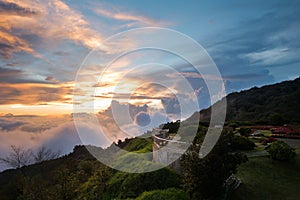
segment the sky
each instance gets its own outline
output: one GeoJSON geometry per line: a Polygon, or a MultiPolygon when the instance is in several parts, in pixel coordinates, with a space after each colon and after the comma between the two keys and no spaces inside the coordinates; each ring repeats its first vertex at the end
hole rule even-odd
{"type": "MultiPolygon", "coordinates": [[[[129,122],[123,119],[114,129],[130,130],[132,136],[158,125],[164,120],[168,121],[186,117],[196,110],[207,107],[228,93],[293,79],[300,77],[300,19],[300,2],[296,0],[248,1],[229,0],[225,1],[142,1],[133,0],[129,1],[33,0],[0,0],[0,136],[4,142],[13,143],[13,138],[24,134],[33,148],[42,144],[31,139],[37,137],[45,144],[54,144],[49,135],[54,138],[68,138],[74,128],[70,114],[78,112],[83,113],[90,109],[91,102],[97,118],[106,125],[113,126],[110,118],[113,112],[113,104],[119,111],[123,117],[123,108],[130,107],[129,122]],[[202,48],[202,57],[197,56],[185,42],[172,35],[157,33],[148,37],[149,31],[143,31],[127,35],[119,40],[107,42],[113,35],[133,29],[146,27],[158,27],[176,31],[199,43],[202,48]],[[152,49],[139,50],[120,56],[122,52],[134,50],[142,44],[148,44],[153,41],[157,46],[175,47],[202,67],[204,74],[200,74],[189,62],[169,52],[152,49]],[[209,74],[204,73],[215,66],[222,78],[221,95],[210,96],[205,81],[221,80],[209,74]],[[139,117],[147,113],[153,118],[149,126],[132,126],[140,121],[139,117]],[[116,55],[120,55],[106,68],[106,64],[114,59],[116,55]],[[177,115],[185,109],[189,110],[182,116],[177,115]],[[13,131],[16,136],[7,135],[13,131]]],[[[108,141],[127,136],[117,133],[108,139],[108,141]]],[[[1,145],[1,150],[4,155],[9,145],[1,145]]],[[[74,136],[69,147],[80,141],[74,136]]],[[[107,141],[102,145],[108,145],[107,141]]]]}
{"type": "MultiPolygon", "coordinates": [[[[81,64],[90,51],[100,45],[106,39],[113,35],[133,28],[152,27],[160,27],[173,29],[187,35],[197,41],[209,54],[217,66],[225,83],[227,93],[296,78],[300,75],[299,64],[300,7],[298,1],[253,1],[249,2],[233,1],[220,2],[208,1],[144,1],[140,3],[136,1],[67,1],[49,0],[45,1],[31,0],[19,1],[5,0],[0,2],[0,13],[1,17],[0,26],[0,66],[1,98],[0,113],[27,114],[66,114],[72,112],[72,97],[75,78],[81,64]]],[[[124,66],[129,65],[137,56],[128,57],[124,62],[124,66]]],[[[116,81],[120,77],[119,72],[111,72],[110,77],[116,81]]],[[[148,62],[145,55],[139,55],[139,64],[148,62]]],[[[107,108],[110,104],[108,100],[102,105],[107,108]]],[[[103,86],[98,89],[107,91],[108,87],[103,86]]],[[[131,40],[135,40],[134,35],[131,40]]]]}

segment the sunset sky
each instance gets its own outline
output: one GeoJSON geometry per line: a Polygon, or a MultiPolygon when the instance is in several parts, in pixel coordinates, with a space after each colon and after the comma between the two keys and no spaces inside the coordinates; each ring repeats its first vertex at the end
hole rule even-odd
{"type": "MultiPolygon", "coordinates": [[[[300,73],[299,63],[300,31],[300,23],[299,19],[300,11],[299,1],[229,1],[223,2],[201,1],[142,1],[88,1],[70,0],[66,1],[52,0],[5,0],[0,2],[0,76],[1,88],[0,113],[45,115],[52,114],[65,114],[72,113],[72,98],[75,76],[83,60],[92,49],[100,46],[105,39],[114,34],[134,28],[149,27],[161,27],[173,29],[183,33],[200,43],[207,51],[213,59],[222,75],[227,93],[244,89],[296,78],[300,73]]],[[[99,109],[108,107],[111,103],[103,97],[113,91],[110,83],[119,81],[121,74],[116,70],[110,72],[108,81],[106,85],[101,85],[97,88],[102,96],[103,103],[99,104],[99,109]]],[[[122,59],[118,65],[125,67],[133,63],[138,64],[150,62],[143,56],[135,56],[122,59]]],[[[145,102],[148,102],[146,96],[153,95],[153,87],[147,87],[150,91],[144,90],[145,102]]],[[[202,77],[193,77],[193,81],[201,81],[202,77]]],[[[194,84],[194,90],[201,89],[200,85],[194,84]]],[[[183,65],[174,60],[168,63],[183,65]]],[[[125,84],[135,84],[133,79],[125,84]]],[[[179,71],[187,73],[183,66],[179,71]]],[[[129,41],[127,45],[134,44],[129,41]]],[[[185,75],[191,78],[191,74],[185,75]]]]}

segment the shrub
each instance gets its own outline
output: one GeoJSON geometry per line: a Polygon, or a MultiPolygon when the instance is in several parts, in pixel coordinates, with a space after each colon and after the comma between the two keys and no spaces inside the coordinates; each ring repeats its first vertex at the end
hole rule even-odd
{"type": "Polygon", "coordinates": [[[188,200],[188,194],[181,190],[173,188],[168,188],[170,189],[162,190],[155,190],[147,192],[142,193],[139,197],[134,200],[160,200],[164,199],[173,200],[188,200]]]}
{"type": "Polygon", "coordinates": [[[168,168],[164,168],[159,170],[151,172],[145,173],[131,173],[133,174],[122,172],[118,172],[109,180],[108,187],[108,193],[112,195],[111,198],[118,198],[122,199],[131,198],[135,198],[145,191],[148,191],[160,189],[175,188],[179,188],[181,184],[181,178],[176,172],[168,168]]]}
{"type": "Polygon", "coordinates": [[[295,156],[295,149],[289,146],[289,145],[282,141],[274,141],[267,149],[267,151],[270,155],[272,159],[277,160],[282,160],[280,161],[286,160],[290,160],[294,158],[295,156]]]}
{"type": "Polygon", "coordinates": [[[231,143],[231,147],[235,150],[250,150],[254,149],[255,145],[255,143],[251,141],[251,140],[246,137],[242,136],[234,136],[232,139],[231,143]]]}
{"type": "Polygon", "coordinates": [[[249,128],[240,128],[239,133],[243,136],[249,137],[248,136],[250,135],[251,131],[251,129],[249,128]]]}

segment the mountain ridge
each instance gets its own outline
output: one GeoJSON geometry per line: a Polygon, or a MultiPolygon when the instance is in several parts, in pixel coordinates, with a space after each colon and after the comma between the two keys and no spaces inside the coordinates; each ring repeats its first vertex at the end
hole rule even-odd
{"type": "MultiPolygon", "coordinates": [[[[254,87],[250,89],[231,93],[226,96],[227,107],[226,118],[226,122],[235,121],[242,121],[251,123],[268,124],[274,124],[276,120],[281,122],[278,124],[289,123],[300,123],[300,106],[298,102],[300,98],[300,77],[296,78],[296,79],[259,87],[254,87]]],[[[195,112],[187,121],[193,121],[198,118],[200,112],[200,122],[209,122],[210,118],[211,108],[214,106],[219,106],[225,99],[223,98],[211,106],[205,109],[203,109],[199,112],[195,112]]]]}

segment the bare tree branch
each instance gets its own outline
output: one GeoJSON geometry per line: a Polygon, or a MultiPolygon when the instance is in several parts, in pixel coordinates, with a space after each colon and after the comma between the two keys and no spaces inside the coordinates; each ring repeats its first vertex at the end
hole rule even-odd
{"type": "Polygon", "coordinates": [[[43,146],[35,151],[29,150],[31,149],[26,150],[20,147],[13,145],[11,145],[11,151],[9,155],[5,157],[0,157],[0,163],[3,163],[10,167],[15,168],[20,168],[27,165],[31,163],[39,163],[43,161],[49,160],[57,158],[61,155],[61,151],[53,151],[43,146]]]}
{"type": "Polygon", "coordinates": [[[33,158],[35,163],[39,163],[43,161],[50,160],[54,159],[59,157],[61,153],[60,151],[53,151],[49,149],[47,149],[47,148],[43,146],[36,151],[37,152],[32,152],[32,154],[31,154],[33,158]]]}
{"type": "Polygon", "coordinates": [[[0,157],[0,162],[1,162],[11,167],[16,168],[20,168],[27,165],[31,162],[31,151],[29,150],[24,150],[23,148],[15,146],[16,145],[11,145],[11,151],[9,155],[5,157],[0,157]]]}

